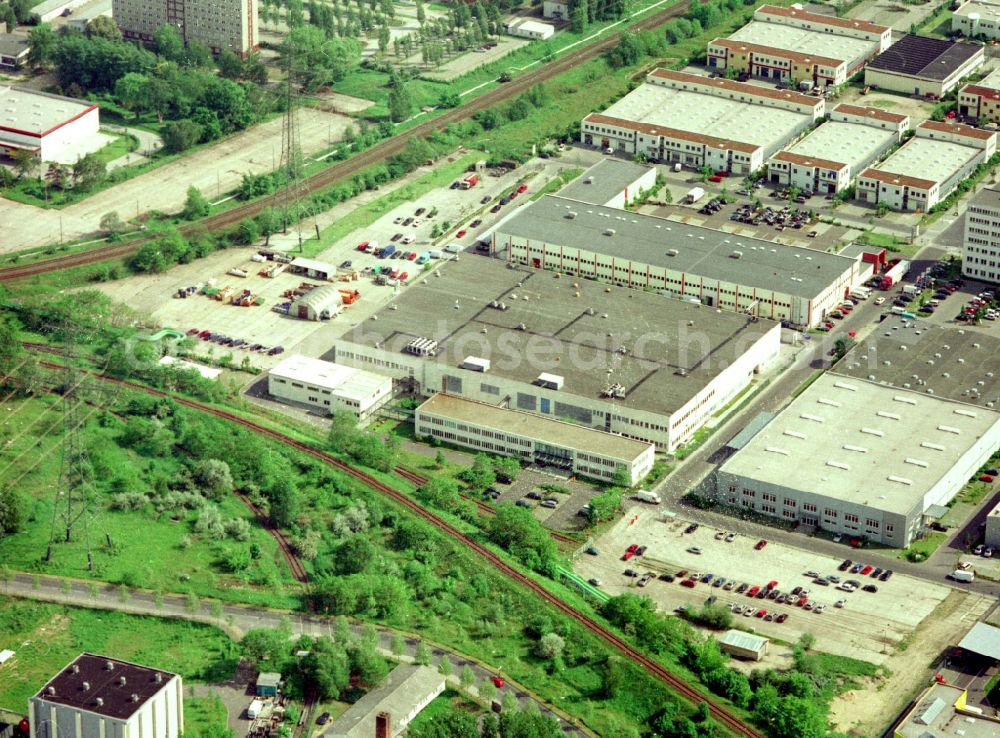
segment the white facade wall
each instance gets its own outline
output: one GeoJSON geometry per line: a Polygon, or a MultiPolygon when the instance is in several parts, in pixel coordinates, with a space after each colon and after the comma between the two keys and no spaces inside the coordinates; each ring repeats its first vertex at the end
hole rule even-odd
{"type": "Polygon", "coordinates": [[[297,380],[268,374],[268,391],[272,396],[291,402],[330,413],[336,410],[345,410],[352,413],[361,423],[368,419],[392,398],[392,379],[388,377],[366,397],[360,398],[345,393],[337,389],[321,387],[303,380],[297,380]]]}
{"type": "Polygon", "coordinates": [[[40,696],[32,697],[29,703],[30,738],[178,738],[184,733],[183,712],[183,690],[182,679],[177,675],[164,683],[164,687],[151,697],[127,720],[111,718],[88,710],[47,701],[40,696]]]}
{"type": "Polygon", "coordinates": [[[569,4],[564,0],[544,0],[543,5],[543,17],[548,18],[567,20],[569,19],[569,4]]]}
{"type": "Polygon", "coordinates": [[[772,23],[866,40],[879,43],[879,52],[886,50],[891,44],[892,29],[887,27],[880,31],[869,30],[864,28],[851,28],[825,23],[822,19],[812,18],[804,18],[800,15],[796,17],[791,17],[774,13],[768,11],[768,6],[762,6],[755,11],[754,20],[772,23]]]}
{"type": "Polygon", "coordinates": [[[650,168],[642,175],[612,198],[602,205],[619,209],[623,209],[637,198],[642,191],[649,190],[655,186],[657,172],[655,168],[650,168]]]}
{"type": "Polygon", "coordinates": [[[993,282],[1000,282],[1000,204],[994,207],[972,201],[968,207],[965,218],[963,245],[962,274],[968,277],[993,282]]]}
{"type": "Polygon", "coordinates": [[[98,133],[99,129],[99,110],[95,108],[86,112],[82,116],[63,125],[41,138],[41,157],[44,162],[56,158],[66,149],[98,133]]]}
{"type": "Polygon", "coordinates": [[[617,472],[622,471],[628,474],[630,486],[635,484],[649,473],[654,463],[654,446],[650,445],[638,456],[630,459],[620,458],[592,451],[584,451],[565,445],[495,429],[488,425],[454,420],[447,416],[418,408],[415,419],[415,428],[418,438],[431,436],[453,444],[480,451],[518,458],[529,464],[535,459],[536,452],[547,453],[546,447],[551,446],[568,453],[572,463],[572,470],[574,474],[609,482],[613,480],[617,472]],[[485,437],[482,431],[487,431],[490,435],[485,437]]]}
{"type": "Polygon", "coordinates": [[[688,90],[717,97],[768,107],[774,107],[799,113],[810,115],[814,121],[825,115],[825,100],[821,98],[800,99],[804,97],[794,92],[791,96],[774,96],[756,93],[753,85],[745,84],[737,90],[715,84],[708,78],[700,79],[695,75],[686,76],[683,80],[657,75],[655,70],[647,75],[646,83],[675,89],[688,90]]]}
{"type": "Polygon", "coordinates": [[[768,160],[767,169],[767,178],[770,183],[821,193],[838,192],[850,186],[851,178],[851,168],[847,163],[836,169],[817,165],[809,166],[776,158],[768,160]]]}
{"type": "Polygon", "coordinates": [[[885,203],[890,209],[901,211],[911,211],[920,210],[925,213],[942,199],[940,185],[935,183],[928,187],[924,187],[908,184],[895,184],[887,183],[873,177],[860,176],[857,181],[856,198],[861,201],[873,204],[885,203]]]}
{"type": "Polygon", "coordinates": [[[491,252],[507,247],[509,260],[534,268],[543,268],[601,280],[623,286],[655,289],[675,296],[696,297],[704,304],[740,312],[752,309],[757,316],[778,321],[787,320],[796,325],[814,326],[842,300],[849,289],[859,283],[857,261],[812,299],[796,296],[780,291],[781,281],[771,289],[756,288],[703,276],[676,271],[667,267],[620,259],[574,247],[543,243],[506,235],[500,237],[494,232],[491,252]]]}
{"type": "Polygon", "coordinates": [[[893,131],[897,141],[900,141],[910,125],[909,118],[904,116],[902,120],[898,121],[891,121],[866,115],[854,114],[843,110],[838,107],[830,111],[829,115],[830,121],[852,123],[893,131]]]}
{"type": "Polygon", "coordinates": [[[986,519],[985,538],[984,542],[986,546],[992,547],[996,549],[1000,548],[1000,504],[988,514],[986,519]]]}
{"type": "Polygon", "coordinates": [[[983,35],[988,39],[995,39],[1000,38],[1000,23],[997,18],[998,7],[991,3],[982,3],[970,0],[959,7],[952,16],[951,30],[962,34],[968,37],[983,35]]]}

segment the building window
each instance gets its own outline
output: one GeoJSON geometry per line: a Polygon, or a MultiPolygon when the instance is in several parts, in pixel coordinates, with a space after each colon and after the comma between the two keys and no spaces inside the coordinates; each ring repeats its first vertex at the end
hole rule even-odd
{"type": "Polygon", "coordinates": [[[810,503],[803,503],[802,507],[804,511],[809,512],[817,512],[817,505],[810,503]]]}
{"type": "Polygon", "coordinates": [[[855,514],[845,513],[844,518],[845,521],[851,523],[859,523],[859,517],[855,514]]]}
{"type": "Polygon", "coordinates": [[[838,511],[827,507],[824,511],[824,516],[835,519],[838,517],[838,511]]]}
{"type": "Polygon", "coordinates": [[[789,498],[785,498],[784,501],[784,506],[793,508],[797,506],[797,502],[793,499],[789,498]]]}

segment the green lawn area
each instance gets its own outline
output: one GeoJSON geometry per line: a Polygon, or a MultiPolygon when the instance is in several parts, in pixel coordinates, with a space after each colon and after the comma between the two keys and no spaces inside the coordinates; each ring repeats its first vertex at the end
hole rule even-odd
{"type": "MultiPolygon", "coordinates": [[[[237,648],[222,631],[214,627],[177,620],[135,616],[100,610],[72,608],[0,596],[0,649],[15,650],[15,657],[3,666],[3,677],[0,681],[0,706],[24,712],[28,700],[48,679],[83,651],[88,651],[155,666],[180,674],[187,681],[219,681],[230,677],[238,662],[237,648]]],[[[210,719],[214,711],[198,705],[196,719],[210,719]]]]}
{"type": "Polygon", "coordinates": [[[935,36],[946,39],[951,31],[951,23],[954,13],[945,7],[940,12],[928,16],[918,28],[917,33],[921,35],[926,35],[935,36]]]}
{"type": "Polygon", "coordinates": [[[209,697],[194,697],[186,696],[183,705],[185,735],[197,738],[219,738],[226,735],[233,735],[228,727],[228,711],[221,699],[217,696],[209,697]]]}
{"type": "Polygon", "coordinates": [[[155,512],[150,504],[141,510],[115,511],[108,508],[110,490],[122,484],[134,485],[143,483],[131,470],[139,467],[159,473],[176,475],[181,468],[174,458],[147,458],[119,447],[115,440],[121,427],[103,427],[93,416],[87,426],[91,458],[98,479],[96,503],[91,506],[91,532],[95,555],[95,570],[87,571],[85,546],[81,540],[55,546],[52,563],[43,562],[51,528],[54,493],[59,477],[61,410],[56,398],[47,395],[34,399],[6,402],[6,421],[0,425],[0,441],[6,444],[7,464],[2,479],[16,484],[29,498],[29,515],[23,531],[0,538],[0,561],[10,568],[107,581],[163,591],[192,591],[199,595],[293,607],[297,600],[284,588],[293,581],[275,541],[258,524],[250,512],[233,496],[217,502],[223,518],[245,518],[251,525],[249,542],[261,548],[261,583],[255,584],[223,572],[220,563],[224,544],[193,532],[194,511],[178,515],[155,512]],[[104,532],[110,534],[114,548],[104,546],[104,532]]]}
{"type": "Polygon", "coordinates": [[[924,560],[934,553],[937,549],[947,538],[947,533],[930,531],[925,534],[923,538],[912,542],[907,549],[886,549],[886,552],[894,552],[897,558],[904,560],[913,560],[914,556],[922,555],[924,560]]]}
{"type": "Polygon", "coordinates": [[[464,712],[477,713],[482,712],[482,708],[476,703],[464,697],[454,689],[446,689],[445,691],[429,703],[410,724],[411,729],[432,725],[446,713],[449,707],[454,707],[464,712]]]}

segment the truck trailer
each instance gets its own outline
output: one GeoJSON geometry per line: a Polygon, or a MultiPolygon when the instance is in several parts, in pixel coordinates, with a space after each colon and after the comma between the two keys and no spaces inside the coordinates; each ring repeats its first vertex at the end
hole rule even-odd
{"type": "Polygon", "coordinates": [[[660,504],[662,500],[658,494],[654,492],[642,490],[636,493],[635,498],[638,501],[650,504],[660,504]]]}
{"type": "Polygon", "coordinates": [[[910,269],[910,261],[903,259],[897,259],[889,262],[886,269],[879,278],[879,285],[880,289],[885,290],[891,289],[893,285],[899,283],[910,269]]]}
{"type": "Polygon", "coordinates": [[[472,188],[478,183],[479,179],[478,174],[470,174],[464,178],[461,182],[460,187],[467,190],[472,188]]]}
{"type": "Polygon", "coordinates": [[[380,250],[378,254],[378,258],[386,258],[392,255],[396,251],[396,247],[394,243],[389,243],[380,250]]]}

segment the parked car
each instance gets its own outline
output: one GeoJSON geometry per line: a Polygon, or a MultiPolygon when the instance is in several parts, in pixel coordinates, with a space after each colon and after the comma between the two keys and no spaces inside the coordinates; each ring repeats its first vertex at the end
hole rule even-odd
{"type": "Polygon", "coordinates": [[[767,540],[761,538],[755,546],[755,550],[762,550],[767,544],[767,540]]]}
{"type": "Polygon", "coordinates": [[[640,576],[635,570],[628,568],[624,570],[623,574],[628,577],[636,578],[640,576]]]}
{"type": "Polygon", "coordinates": [[[668,573],[663,573],[658,576],[659,580],[667,582],[671,582],[675,581],[675,577],[668,573]]]}
{"type": "Polygon", "coordinates": [[[460,229],[455,235],[456,238],[462,238],[467,234],[467,230],[465,229],[460,229]]]}
{"type": "Polygon", "coordinates": [[[689,534],[695,532],[698,528],[700,524],[694,523],[690,523],[684,531],[685,534],[689,534]]]}
{"type": "Polygon", "coordinates": [[[742,594],[749,589],[749,585],[746,583],[742,583],[737,586],[736,590],[737,594],[742,594]]]}
{"type": "Polygon", "coordinates": [[[687,552],[690,553],[698,555],[702,554],[703,552],[702,548],[696,546],[692,546],[692,547],[687,548],[687,552]]]}
{"type": "Polygon", "coordinates": [[[876,593],[878,590],[877,586],[873,584],[869,584],[862,587],[863,591],[872,593],[876,593]]]}
{"type": "Polygon", "coordinates": [[[693,588],[696,586],[696,582],[691,579],[685,579],[681,582],[681,586],[689,588],[693,588]]]}
{"type": "Polygon", "coordinates": [[[872,572],[873,568],[871,565],[864,565],[861,569],[859,573],[863,576],[868,576],[872,572]]]}
{"type": "Polygon", "coordinates": [[[787,620],[789,616],[785,613],[781,613],[775,618],[775,622],[779,623],[783,623],[787,620]]]}
{"type": "Polygon", "coordinates": [[[885,582],[886,581],[892,576],[893,572],[892,570],[885,570],[879,578],[881,582],[882,581],[885,582]]]}
{"type": "Polygon", "coordinates": [[[737,533],[731,532],[726,535],[724,540],[727,542],[733,542],[737,536],[737,533]]]}
{"type": "Polygon", "coordinates": [[[558,505],[558,501],[551,499],[545,499],[547,500],[543,500],[538,504],[542,507],[555,509],[558,505]]]}
{"type": "Polygon", "coordinates": [[[641,577],[637,583],[637,586],[641,587],[645,587],[654,576],[652,573],[647,573],[641,577]]]}
{"type": "Polygon", "coordinates": [[[988,474],[983,474],[978,477],[978,481],[988,483],[993,483],[995,476],[988,474]]]}
{"type": "Polygon", "coordinates": [[[842,571],[846,571],[851,568],[853,563],[850,559],[846,559],[838,566],[838,570],[842,571]]]}
{"type": "Polygon", "coordinates": [[[597,578],[591,578],[587,580],[589,584],[595,587],[600,587],[601,585],[601,580],[597,578]]]}
{"type": "MultiPolygon", "coordinates": [[[[515,502],[515,505],[523,508],[530,509],[533,507],[532,503],[524,499],[520,499],[515,502]]],[[[631,558],[632,554],[626,552],[626,557],[622,558],[627,561],[627,558],[631,558]]]]}
{"type": "Polygon", "coordinates": [[[505,683],[501,677],[497,676],[492,676],[491,679],[492,683],[498,688],[502,688],[505,683]]]}
{"type": "Polygon", "coordinates": [[[317,719],[317,725],[325,725],[329,721],[331,716],[329,712],[323,712],[317,719]]]}
{"type": "Polygon", "coordinates": [[[589,555],[595,556],[599,555],[599,552],[597,548],[593,546],[588,546],[585,550],[585,552],[589,555]]]}

